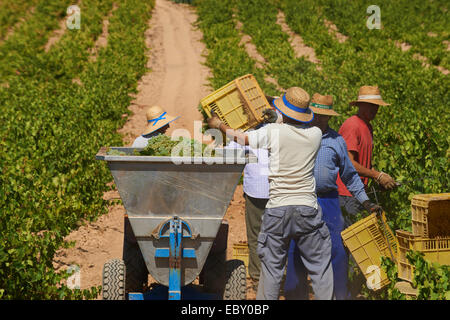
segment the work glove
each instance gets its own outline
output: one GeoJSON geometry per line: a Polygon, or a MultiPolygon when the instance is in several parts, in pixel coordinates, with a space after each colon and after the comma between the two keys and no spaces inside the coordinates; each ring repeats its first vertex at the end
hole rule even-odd
{"type": "Polygon", "coordinates": [[[397,183],[396,182],[392,177],[387,174],[381,171],[376,181],[378,183],[385,189],[389,190],[394,188],[397,187],[397,183]]]}
{"type": "Polygon", "coordinates": [[[265,95],[265,97],[269,104],[271,105],[273,104],[273,100],[275,100],[275,98],[276,97],[272,96],[265,95]]]}
{"type": "Polygon", "coordinates": [[[370,202],[370,200],[367,200],[362,203],[362,204],[365,209],[366,210],[370,213],[375,213],[373,212],[380,213],[383,211],[382,207],[374,203],[370,202]]]}
{"type": "Polygon", "coordinates": [[[266,123],[274,123],[277,121],[278,117],[278,116],[275,110],[269,108],[264,110],[263,110],[262,114],[263,114],[265,124],[266,123]]]}
{"type": "Polygon", "coordinates": [[[207,119],[208,127],[218,129],[220,125],[223,122],[215,115],[210,118],[207,119]]]}

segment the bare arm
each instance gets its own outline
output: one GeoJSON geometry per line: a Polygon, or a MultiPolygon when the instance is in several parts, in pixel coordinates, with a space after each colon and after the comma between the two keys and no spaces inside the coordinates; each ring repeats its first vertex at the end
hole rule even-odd
{"type": "Polygon", "coordinates": [[[219,130],[225,133],[229,138],[242,145],[249,145],[249,141],[246,133],[235,130],[223,123],[222,122],[219,126],[219,130]]]}
{"type": "Polygon", "coordinates": [[[226,134],[229,138],[242,145],[249,145],[249,142],[248,137],[246,133],[235,130],[230,127],[222,122],[221,122],[219,118],[215,116],[212,116],[214,117],[208,119],[208,125],[212,128],[216,128],[220,130],[221,132],[226,134]]]}
{"type": "Polygon", "coordinates": [[[357,155],[358,154],[354,151],[349,151],[348,153],[352,163],[356,170],[360,176],[368,177],[373,179],[378,183],[382,185],[385,189],[392,189],[396,187],[397,185],[394,179],[389,175],[383,172],[379,172],[375,170],[366,168],[359,164],[355,159],[357,155]]]}
{"type": "Polygon", "coordinates": [[[349,157],[353,165],[360,176],[368,177],[376,180],[380,173],[380,172],[377,171],[372,169],[366,168],[360,164],[355,160],[358,154],[354,151],[348,151],[349,157]]]}

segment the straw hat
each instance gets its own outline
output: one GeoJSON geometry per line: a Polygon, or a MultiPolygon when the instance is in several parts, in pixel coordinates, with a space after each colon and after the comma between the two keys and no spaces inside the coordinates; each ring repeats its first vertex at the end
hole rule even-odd
{"type": "Polygon", "coordinates": [[[382,97],[381,97],[379,88],[376,86],[362,86],[359,90],[358,100],[349,102],[349,105],[358,105],[358,102],[366,102],[378,105],[385,106],[391,105],[383,101],[382,97]]]}
{"type": "Polygon", "coordinates": [[[333,97],[330,95],[325,95],[325,96],[318,94],[320,93],[315,93],[311,99],[310,105],[310,109],[316,114],[326,115],[333,116],[339,116],[340,114],[333,110],[333,97]]]}
{"type": "Polygon", "coordinates": [[[278,98],[273,101],[274,106],[283,114],[288,117],[295,120],[302,122],[310,122],[314,117],[313,111],[309,108],[310,96],[306,91],[299,87],[290,87],[282,97],[278,98]]]}
{"type": "Polygon", "coordinates": [[[157,130],[180,117],[169,116],[160,106],[152,106],[147,109],[146,113],[147,121],[148,123],[144,132],[142,135],[146,135],[151,133],[157,130]]]}

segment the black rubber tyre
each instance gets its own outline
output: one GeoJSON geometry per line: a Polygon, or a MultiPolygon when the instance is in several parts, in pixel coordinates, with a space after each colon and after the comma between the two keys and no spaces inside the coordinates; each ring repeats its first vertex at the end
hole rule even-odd
{"type": "Polygon", "coordinates": [[[125,218],[124,225],[123,259],[126,267],[126,278],[125,287],[126,293],[133,292],[143,292],[146,285],[148,281],[148,270],[142,254],[133,232],[128,218],[125,218]]]}
{"type": "Polygon", "coordinates": [[[103,270],[103,274],[102,295],[103,300],[125,300],[126,295],[125,290],[125,265],[123,260],[117,259],[113,259],[108,261],[104,264],[103,270]]]}
{"type": "Polygon", "coordinates": [[[226,262],[226,272],[225,276],[226,280],[225,287],[223,295],[223,300],[246,300],[246,270],[244,262],[240,260],[234,259],[226,262]]]}

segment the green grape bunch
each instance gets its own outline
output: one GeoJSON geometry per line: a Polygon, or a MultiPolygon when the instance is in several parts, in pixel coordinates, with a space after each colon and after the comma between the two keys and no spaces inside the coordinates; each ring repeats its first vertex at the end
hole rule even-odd
{"type": "MultiPolygon", "coordinates": [[[[195,140],[182,137],[172,139],[164,134],[160,134],[149,139],[147,146],[143,150],[139,152],[140,155],[151,156],[171,156],[173,151],[176,147],[176,156],[192,156],[196,155],[196,150],[198,153],[201,149],[201,155],[205,155],[205,150],[208,146],[199,142],[195,140]],[[186,149],[189,150],[189,154],[185,154],[186,149]]],[[[214,149],[211,153],[211,156],[214,156],[214,149]]]]}
{"type": "Polygon", "coordinates": [[[120,156],[124,156],[128,154],[122,151],[117,150],[113,149],[115,150],[111,150],[106,153],[109,155],[120,156]]]}

